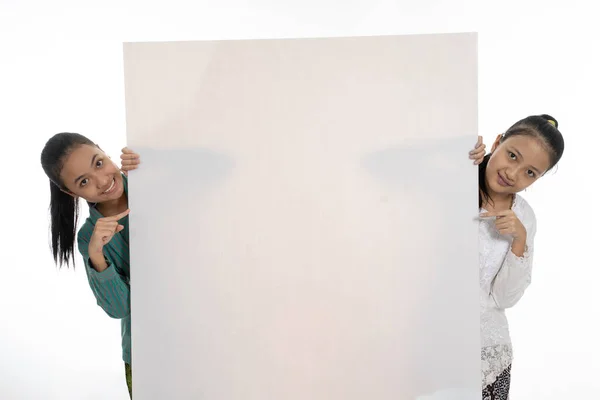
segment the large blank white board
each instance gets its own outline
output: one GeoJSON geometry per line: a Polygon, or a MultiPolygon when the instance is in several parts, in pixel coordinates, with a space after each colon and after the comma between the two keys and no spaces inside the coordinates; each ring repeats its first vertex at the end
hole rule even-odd
{"type": "Polygon", "coordinates": [[[194,42],[128,43],[124,45],[128,144],[141,154],[142,166],[130,175],[132,324],[134,391],[136,399],[286,400],[449,399],[452,392],[462,400],[480,396],[476,169],[466,155],[477,139],[476,34],[194,42]]]}

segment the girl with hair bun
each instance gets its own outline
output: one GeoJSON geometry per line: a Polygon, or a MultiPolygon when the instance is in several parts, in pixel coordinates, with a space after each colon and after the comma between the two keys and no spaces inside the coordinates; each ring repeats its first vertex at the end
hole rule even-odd
{"type": "Polygon", "coordinates": [[[530,283],[536,230],[536,219],[533,209],[518,193],[526,189],[543,176],[557,164],[563,154],[564,142],[556,120],[548,114],[530,116],[515,123],[504,133],[497,137],[489,154],[485,155],[485,148],[480,137],[475,149],[470,152],[470,157],[479,167],[479,201],[480,213],[479,232],[481,351],[482,375],[482,400],[507,400],[510,387],[510,376],[513,354],[505,310],[515,305],[523,295],[530,283]]]}

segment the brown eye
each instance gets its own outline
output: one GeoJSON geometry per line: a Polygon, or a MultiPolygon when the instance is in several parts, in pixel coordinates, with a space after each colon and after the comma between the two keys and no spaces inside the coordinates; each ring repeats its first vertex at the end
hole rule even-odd
{"type": "Polygon", "coordinates": [[[517,155],[509,151],[508,154],[509,152],[509,157],[514,160],[515,160],[517,156],[515,156],[517,155]]]}
{"type": "Polygon", "coordinates": [[[82,186],[82,187],[86,185],[88,180],[86,177],[85,179],[84,179],[80,182],[80,186],[82,186]]]}
{"type": "Polygon", "coordinates": [[[535,173],[533,171],[529,170],[528,169],[527,174],[532,178],[534,178],[535,177],[535,173]]]}
{"type": "Polygon", "coordinates": [[[96,163],[96,167],[100,168],[101,166],[102,168],[103,162],[102,160],[98,160],[96,163]]]}

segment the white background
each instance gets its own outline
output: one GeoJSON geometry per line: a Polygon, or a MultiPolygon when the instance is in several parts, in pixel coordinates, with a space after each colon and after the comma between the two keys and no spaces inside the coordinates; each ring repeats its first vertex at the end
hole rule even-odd
{"type": "Polygon", "coordinates": [[[126,399],[118,321],[110,320],[95,303],[80,263],[76,272],[55,270],[48,248],[48,182],[39,165],[39,154],[47,138],[60,131],[77,131],[93,139],[116,159],[125,142],[122,41],[221,39],[389,34],[479,31],[480,131],[489,147],[496,135],[511,125],[514,121],[529,114],[549,113],[558,119],[566,141],[566,152],[558,168],[524,193],[539,217],[533,283],[521,302],[509,313],[515,350],[512,399],[579,399],[597,395],[600,389],[597,339],[600,335],[596,286],[599,275],[596,251],[600,237],[594,204],[598,197],[595,175],[600,58],[595,41],[600,32],[590,1],[517,1],[491,2],[485,10],[474,1],[348,1],[343,8],[335,1],[255,1],[229,0],[198,2],[171,1],[169,7],[155,2],[0,1],[0,100],[1,166],[5,176],[0,203],[4,236],[1,245],[0,301],[2,324],[0,331],[0,397],[10,399],[126,399]]]}

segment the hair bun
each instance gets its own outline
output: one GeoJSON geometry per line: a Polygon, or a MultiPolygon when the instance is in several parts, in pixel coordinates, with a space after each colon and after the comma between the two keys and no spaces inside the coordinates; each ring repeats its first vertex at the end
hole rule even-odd
{"type": "Polygon", "coordinates": [[[554,118],[552,116],[545,114],[543,114],[539,116],[543,118],[546,120],[556,128],[558,128],[558,121],[554,118]]]}

